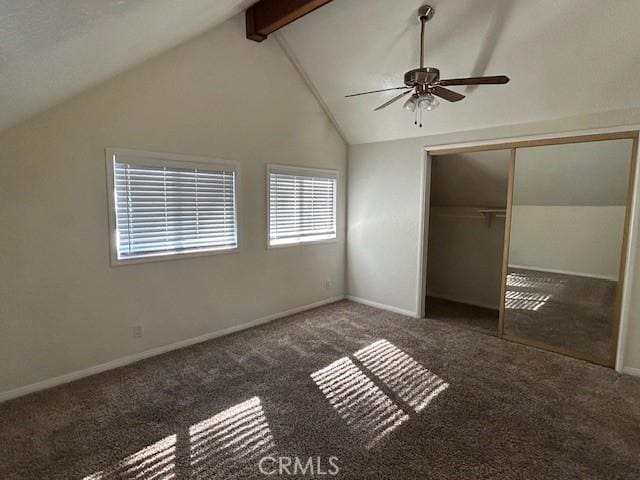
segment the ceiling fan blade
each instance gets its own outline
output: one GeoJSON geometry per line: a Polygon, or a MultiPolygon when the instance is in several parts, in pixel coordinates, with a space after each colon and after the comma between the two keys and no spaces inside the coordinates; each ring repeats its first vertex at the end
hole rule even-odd
{"type": "Polygon", "coordinates": [[[388,101],[378,107],[373,110],[377,111],[382,109],[390,105],[403,97],[408,94],[413,92],[413,90],[409,90],[407,91],[402,93],[394,97],[388,101]]]}
{"type": "Polygon", "coordinates": [[[430,89],[431,93],[444,99],[450,102],[456,102],[461,100],[465,98],[465,96],[459,93],[439,86],[435,86],[430,89]]]}
{"type": "Polygon", "coordinates": [[[485,76],[483,77],[475,77],[452,79],[446,79],[438,81],[438,85],[443,86],[468,85],[496,84],[504,84],[508,83],[510,79],[506,76],[485,76]]]}
{"type": "Polygon", "coordinates": [[[363,95],[388,91],[395,90],[406,89],[413,88],[408,86],[404,86],[402,87],[396,87],[384,89],[365,92],[347,95],[346,94],[345,98],[358,96],[363,95]]]}

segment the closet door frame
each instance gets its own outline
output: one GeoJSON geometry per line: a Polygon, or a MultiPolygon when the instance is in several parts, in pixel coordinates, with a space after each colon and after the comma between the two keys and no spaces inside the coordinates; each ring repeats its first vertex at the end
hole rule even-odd
{"type": "Polygon", "coordinates": [[[501,270],[502,274],[501,279],[501,290],[499,314],[498,335],[501,338],[506,338],[504,332],[505,303],[507,291],[508,264],[510,247],[513,195],[515,168],[516,148],[511,148],[510,159],[508,169],[508,183],[506,208],[502,263],[501,270]]]}
{"type": "MultiPolygon", "coordinates": [[[[430,163],[430,157],[446,155],[509,149],[511,153],[509,165],[508,186],[502,267],[501,290],[501,299],[499,315],[498,334],[500,338],[591,362],[597,364],[621,370],[623,366],[615,363],[622,363],[619,353],[622,312],[627,262],[629,255],[629,239],[632,216],[640,212],[634,212],[635,187],[636,183],[639,137],[640,128],[622,131],[565,136],[555,136],[547,138],[514,140],[494,143],[484,142],[478,145],[442,146],[426,147],[426,161],[430,163]],[[627,193],[627,198],[619,273],[612,323],[612,339],[609,357],[606,361],[587,354],[580,354],[569,349],[511,335],[504,333],[505,302],[512,214],[513,190],[516,154],[519,148],[613,140],[628,139],[632,140],[632,148],[627,193]]],[[[417,291],[426,291],[426,272],[422,272],[422,284],[417,291]]]]}

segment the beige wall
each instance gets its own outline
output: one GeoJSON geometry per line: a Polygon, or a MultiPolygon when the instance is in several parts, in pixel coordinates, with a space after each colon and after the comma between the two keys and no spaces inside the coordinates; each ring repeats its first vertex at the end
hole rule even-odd
{"type": "Polygon", "coordinates": [[[383,304],[410,315],[417,313],[416,294],[419,249],[418,234],[421,223],[422,151],[418,142],[407,140],[352,146],[349,151],[347,259],[347,272],[348,294],[358,299],[383,304]]]}
{"type": "Polygon", "coordinates": [[[634,142],[630,139],[619,139],[603,141],[519,148],[516,152],[513,199],[514,205],[595,206],[626,206],[627,202],[632,148],[634,142]]]}
{"type": "Polygon", "coordinates": [[[0,135],[0,384],[1,392],[86,368],[343,294],[345,259],[345,183],[346,147],[294,67],[272,39],[259,44],[245,40],[242,15],[208,32],[0,135]],[[105,146],[207,156],[240,161],[240,253],[112,267],[109,262],[105,165],[105,146]],[[269,162],[340,170],[338,242],[267,250],[265,232],[265,166],[269,162]],[[141,322],[144,326],[143,339],[133,339],[132,326],[141,322]]]}
{"type": "Polygon", "coordinates": [[[427,293],[432,296],[498,310],[500,303],[505,222],[504,218],[493,218],[490,227],[485,219],[472,208],[456,207],[431,207],[429,223],[427,260],[427,293]]]}
{"type": "MultiPolygon", "coordinates": [[[[349,204],[347,248],[348,254],[347,293],[369,301],[418,312],[418,300],[422,293],[418,273],[419,260],[421,183],[422,153],[423,147],[474,141],[491,141],[529,135],[537,135],[609,127],[640,124],[640,108],[551,121],[508,126],[395,141],[356,145],[349,146],[349,179],[348,200],[349,204]]],[[[628,328],[626,334],[625,366],[640,370],[640,280],[636,279],[640,272],[637,268],[635,275],[631,275],[628,328]]],[[[633,230],[638,238],[638,215],[633,230]]],[[[640,255],[636,255],[636,264],[640,255]]]]}
{"type": "MultiPolygon", "coordinates": [[[[640,280],[638,272],[638,262],[640,262],[640,252],[635,250],[635,260],[630,263],[635,265],[636,275],[632,278],[632,282],[630,286],[630,296],[628,304],[629,316],[629,321],[626,329],[623,333],[626,340],[625,357],[624,365],[630,373],[640,376],[640,280]]],[[[636,242],[638,234],[638,226],[636,226],[636,242]]]]}
{"type": "Polygon", "coordinates": [[[513,205],[512,215],[509,266],[529,268],[602,278],[617,281],[618,277],[626,210],[626,206],[561,206],[513,205]]]}

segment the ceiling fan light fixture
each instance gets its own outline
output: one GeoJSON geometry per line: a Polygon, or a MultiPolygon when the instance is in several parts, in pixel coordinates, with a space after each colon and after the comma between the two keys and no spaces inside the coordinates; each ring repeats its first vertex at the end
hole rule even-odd
{"type": "Polygon", "coordinates": [[[414,94],[404,103],[403,108],[411,112],[415,112],[417,105],[417,101],[418,95],[414,94]]]}
{"type": "Polygon", "coordinates": [[[435,98],[431,93],[427,93],[420,96],[417,103],[417,107],[422,110],[432,111],[440,105],[440,103],[437,98],[435,98]]]}
{"type": "Polygon", "coordinates": [[[448,88],[452,86],[481,85],[501,85],[510,82],[509,77],[503,75],[442,79],[440,77],[440,69],[432,67],[425,66],[425,24],[433,17],[435,10],[431,5],[423,5],[418,12],[418,16],[420,23],[420,44],[419,67],[404,73],[404,86],[401,86],[346,95],[346,97],[352,97],[377,93],[402,90],[403,91],[373,110],[379,111],[410,95],[409,99],[403,104],[403,108],[408,111],[414,113],[415,119],[414,124],[422,127],[422,110],[431,111],[437,108],[440,104],[439,98],[449,102],[458,102],[464,99],[464,95],[448,88]]]}

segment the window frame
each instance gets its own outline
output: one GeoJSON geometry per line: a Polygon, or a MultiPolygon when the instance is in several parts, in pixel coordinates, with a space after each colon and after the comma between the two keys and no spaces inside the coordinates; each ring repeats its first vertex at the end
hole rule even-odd
{"type": "Polygon", "coordinates": [[[184,259],[212,255],[230,254],[239,252],[241,247],[240,194],[240,167],[239,162],[207,157],[119,148],[105,148],[105,155],[107,187],[108,218],[110,258],[111,267],[126,265],[184,259]],[[171,253],[155,253],[128,258],[118,258],[117,222],[115,204],[115,189],[114,166],[118,156],[124,157],[135,158],[138,165],[145,166],[188,168],[198,168],[210,170],[218,168],[233,171],[235,180],[234,193],[235,199],[236,246],[232,248],[203,248],[171,253]]]}
{"type": "Polygon", "coordinates": [[[266,164],[265,168],[266,198],[265,204],[266,214],[266,249],[274,249],[301,246],[337,243],[339,236],[339,224],[338,220],[339,204],[339,198],[340,174],[339,170],[279,164],[266,164]],[[334,196],[334,212],[336,232],[333,238],[306,241],[300,240],[272,245],[271,242],[270,227],[271,223],[270,200],[271,193],[270,184],[270,173],[280,173],[298,175],[316,175],[322,177],[335,178],[336,186],[334,196]]]}

